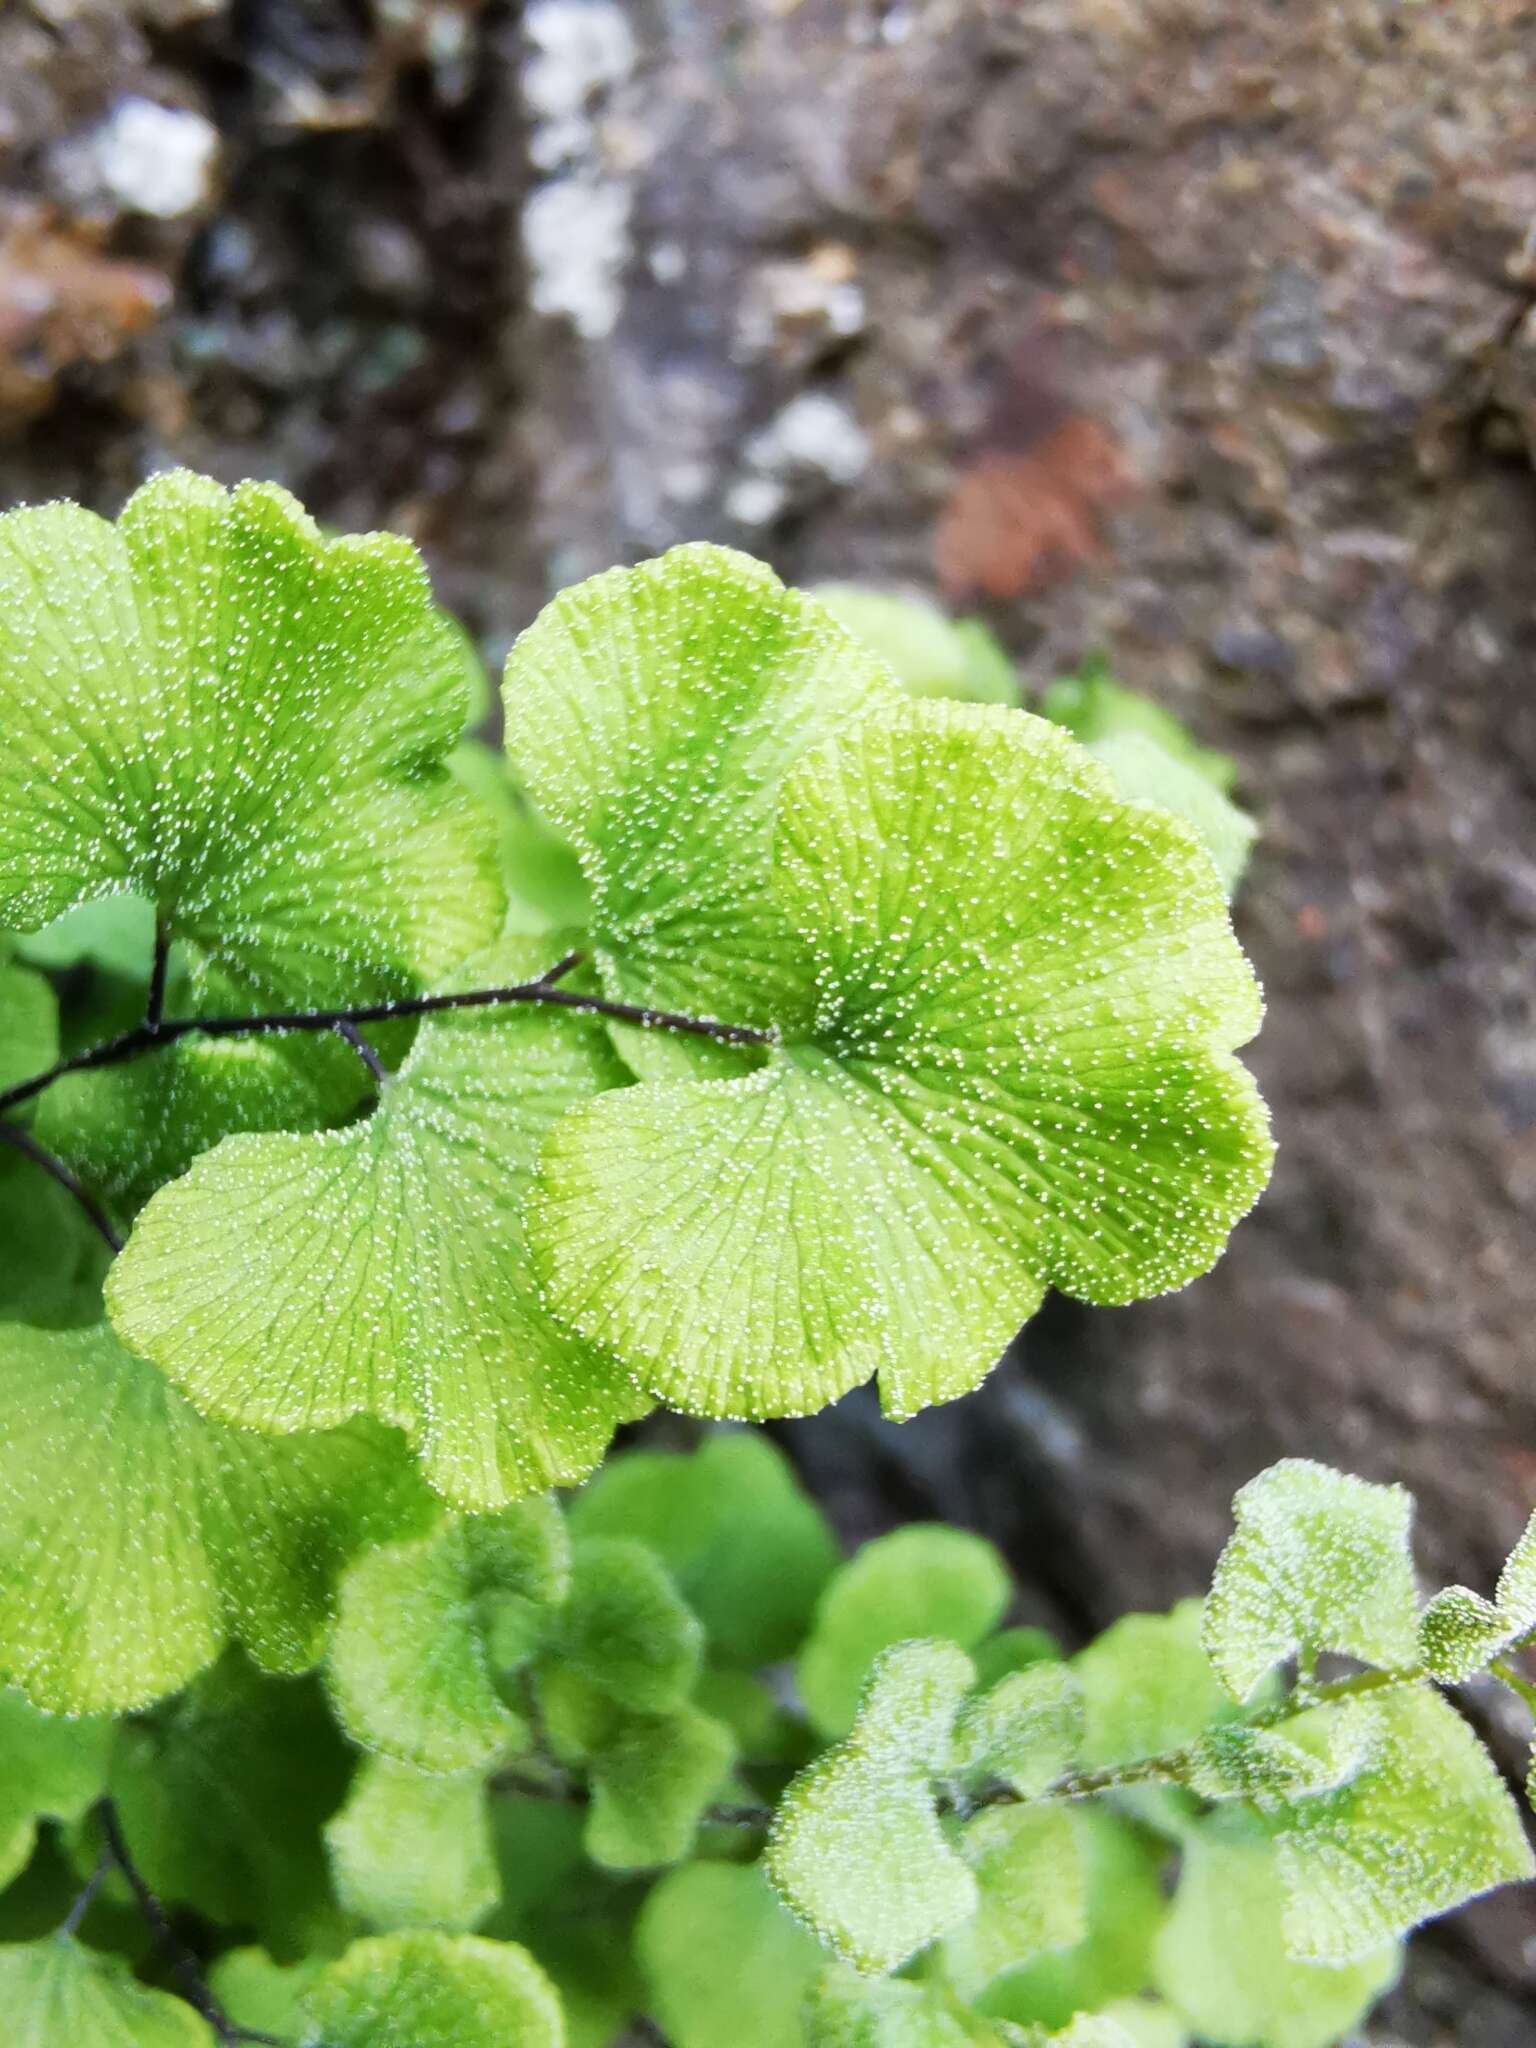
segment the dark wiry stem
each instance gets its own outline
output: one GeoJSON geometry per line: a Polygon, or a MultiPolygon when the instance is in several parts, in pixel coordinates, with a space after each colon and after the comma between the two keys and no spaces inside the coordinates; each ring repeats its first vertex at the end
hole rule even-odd
{"type": "Polygon", "coordinates": [[[145,1029],[152,1034],[157,1033],[163,1020],[170,947],[170,933],[163,920],[156,920],[154,951],[145,1017],[145,1029]]]}
{"type": "Polygon", "coordinates": [[[57,1931],[61,1937],[70,1938],[74,1936],[108,1875],[114,1866],[114,1858],[110,1849],[104,1846],[94,1870],[72,1904],[65,1918],[57,1931]]]}
{"type": "Polygon", "coordinates": [[[123,1241],[101,1204],[67,1164],[38,1143],[27,1131],[12,1123],[0,1121],[0,1139],[47,1173],[72,1196],[115,1255],[122,1250],[123,1241]]]}
{"type": "Polygon", "coordinates": [[[54,1067],[0,1092],[0,1114],[31,1099],[64,1075],[123,1063],[189,1036],[232,1037],[301,1031],[335,1031],[345,1024],[356,1026],[459,1010],[527,1003],[550,1005],[661,1030],[733,1044],[767,1046],[775,1042],[773,1032],[570,991],[552,984],[578,962],[579,954],[557,964],[538,980],[504,987],[402,998],[348,1008],[164,1020],[154,1028],[139,1025],[104,1043],[59,1061],[54,1067]]]}
{"type": "Polygon", "coordinates": [[[200,2013],[223,2044],[270,2039],[239,2028],[231,2021],[205,1979],[194,1957],[176,1935],[164,1908],[139,1871],[124,1838],[115,1802],[109,1797],[100,1801],[94,1810],[109,1855],[123,1875],[144,1918],[188,2002],[200,2013]]]}
{"type": "Polygon", "coordinates": [[[390,1078],[388,1070],[374,1049],[350,1020],[343,1020],[335,1026],[336,1033],[355,1051],[377,1081],[381,1085],[390,1078]]]}

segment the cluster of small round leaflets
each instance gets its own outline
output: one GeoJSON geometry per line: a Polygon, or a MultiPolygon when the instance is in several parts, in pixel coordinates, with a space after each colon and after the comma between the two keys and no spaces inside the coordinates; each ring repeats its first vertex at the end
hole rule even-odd
{"type": "MultiPolygon", "coordinates": [[[[1208,1267],[1266,1179],[1271,1150],[1259,1098],[1231,1052],[1256,1029],[1260,1003],[1209,858],[1185,825],[1119,797],[1105,772],[1062,732],[1015,710],[905,699],[880,661],[818,606],[745,557],[702,545],[594,579],[559,597],[517,644],[506,679],[508,753],[523,790],[580,859],[594,906],[587,933],[498,937],[503,900],[490,821],[443,768],[469,703],[462,639],[434,608],[414,552],[389,536],[326,541],[283,492],[172,475],[143,488],[114,527],[70,506],[17,513],[0,523],[0,924],[21,931],[120,890],[149,898],[190,961],[189,1000],[258,1013],[525,981],[581,943],[603,997],[739,1027],[736,1043],[519,1004],[425,1019],[371,1112],[294,1093],[309,1060],[347,1056],[323,1039],[184,1040],[138,1065],[216,1090],[225,1137],[148,1200],[110,1274],[98,1355],[127,1382],[148,1361],[191,1426],[336,1436],[367,1416],[403,1430],[438,1493],[480,1511],[591,1470],[616,1423],[657,1398],[694,1413],[753,1416],[809,1411],[874,1373],[897,1416],[975,1386],[1049,1285],[1113,1303],[1181,1284],[1208,1267]]],[[[223,1581],[218,1516],[203,1515],[216,1610],[237,1630],[242,1599],[223,1581]]],[[[18,1416],[12,1440],[62,1455],[54,1403],[43,1431],[18,1416]]],[[[114,1507],[127,1520],[136,1447],[122,1437],[114,1507]]]]}

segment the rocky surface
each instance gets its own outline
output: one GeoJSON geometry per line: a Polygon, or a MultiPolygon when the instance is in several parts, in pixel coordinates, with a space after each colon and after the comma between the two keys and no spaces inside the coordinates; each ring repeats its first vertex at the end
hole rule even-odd
{"type": "MultiPolygon", "coordinates": [[[[1073,1629],[1198,1585],[1223,1535],[1230,1492],[1276,1454],[1310,1452],[1417,1489],[1426,1565],[1484,1583],[1536,1500],[1536,140],[1536,6],[1510,0],[643,0],[532,0],[520,11],[473,1],[37,0],[0,13],[0,492],[8,500],[66,491],[106,506],[166,459],[285,480],[329,521],[410,530],[494,658],[552,584],[691,535],[740,541],[796,577],[861,576],[985,605],[1033,687],[1092,649],[1236,756],[1265,834],[1239,913],[1271,998],[1257,1057],[1282,1150],[1274,1188],[1215,1276],[1178,1298],[1111,1315],[1052,1305],[980,1396],[895,1433],[858,1402],[789,1436],[849,1529],[935,1511],[982,1524],[1010,1549],[1042,1609],[1073,1629]]],[[[1379,2038],[1496,2048],[1531,2038],[1536,1922],[1529,1900],[1499,1900],[1425,1945],[1379,2038]]]]}

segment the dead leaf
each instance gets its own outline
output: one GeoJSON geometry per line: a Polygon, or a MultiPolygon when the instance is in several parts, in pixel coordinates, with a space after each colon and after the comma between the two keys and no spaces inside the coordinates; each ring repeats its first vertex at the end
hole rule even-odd
{"type": "Polygon", "coordinates": [[[1067,414],[1022,450],[992,449],[961,471],[939,524],[934,549],[941,586],[952,601],[982,595],[1006,601],[1040,589],[1071,574],[1100,551],[1100,521],[1107,510],[1126,496],[1134,483],[1118,443],[1108,429],[1084,414],[1067,414]]]}

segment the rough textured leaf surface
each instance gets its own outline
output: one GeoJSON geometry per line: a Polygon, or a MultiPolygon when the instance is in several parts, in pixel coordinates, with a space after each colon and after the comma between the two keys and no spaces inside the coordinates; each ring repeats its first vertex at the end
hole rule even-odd
{"type": "MultiPolygon", "coordinates": [[[[362,1412],[399,1425],[414,1443],[431,1484],[462,1507],[487,1510],[558,1481],[580,1478],[597,1462],[617,1422],[636,1411],[633,1389],[608,1359],[552,1322],[524,1252],[522,1208],[542,1133],[573,1103],[623,1078],[600,1030],[576,1018],[527,1008],[447,1013],[428,1019],[371,1118],[338,1131],[229,1138],[148,1204],[110,1278],[109,1304],[117,1328],[210,1414],[280,1432],[328,1427],[362,1412]]],[[[509,941],[464,969],[463,987],[517,983],[550,963],[535,941],[509,941]]]]}
{"type": "Polygon", "coordinates": [[[131,498],[116,525],[63,503],[6,514],[0,535],[0,926],[34,930],[76,905],[130,890],[156,903],[176,934],[251,996],[281,1007],[363,1000],[409,990],[490,940],[501,908],[488,827],[440,765],[461,730],[468,703],[461,636],[434,609],[420,561],[408,543],[384,534],[327,541],[290,497],[272,484],[244,484],[232,493],[183,471],[155,478],[131,498]]]}
{"type": "Polygon", "coordinates": [[[207,1423],[153,1367],[128,1352],[104,1324],[58,1332],[0,1326],[0,1667],[39,1705],[61,1714],[127,1710],[181,1686],[235,1637],[269,1670],[299,1671],[318,1658],[329,1617],[335,1571],[360,1544],[421,1520],[428,1498],[396,1438],[370,1424],[283,1441],[207,1423]]]}
{"type": "Polygon", "coordinates": [[[1216,1669],[1234,1696],[1244,1699],[1267,1672],[1293,1654],[1341,1653],[1389,1670],[1411,1670],[1418,1662],[1417,1592],[1409,1547],[1412,1499],[1401,1487],[1372,1484],[1310,1461],[1290,1458],[1270,1468],[1238,1492],[1234,1505],[1236,1528],[1218,1563],[1205,1609],[1205,1644],[1216,1669]]]}
{"type": "Polygon", "coordinates": [[[1463,1586],[1447,1587],[1430,1602],[1420,1618],[1420,1642],[1426,1668],[1440,1681],[1457,1682],[1471,1677],[1512,1644],[1536,1629],[1536,1519],[1534,1515],[1501,1573],[1492,1603],[1463,1586]]]}
{"type": "Polygon", "coordinates": [[[818,1759],[792,1783],[779,1810],[764,1865],[780,1896],[826,1945],[864,1972],[887,1972],[973,1913],[979,1900],[975,1876],[947,1841],[936,1812],[931,1782],[947,1762],[955,1712],[975,1673],[968,1658],[952,1643],[916,1642],[886,1650],[875,1666],[853,1732],[843,1744],[818,1759]]]}
{"type": "Polygon", "coordinates": [[[596,1342],[612,1348],[659,1397],[692,1413],[752,1415],[812,1410],[878,1371],[886,1410],[899,1417],[975,1386],[1051,1284],[1094,1301],[1124,1302],[1182,1284],[1208,1268],[1266,1180],[1272,1150],[1258,1096],[1230,1052],[1256,1029],[1260,1003],[1208,858],[1183,825],[1118,800],[1106,775],[1059,731],[1023,714],[943,703],[907,705],[805,755],[783,785],[775,845],[773,899],[794,942],[774,954],[799,996],[774,1002],[783,1047],[745,1077],[613,1091],[552,1130],[530,1228],[558,1310],[596,1342]]]}
{"type": "Polygon", "coordinates": [[[544,1972],[523,1947],[464,1935],[455,1937],[423,1930],[358,1941],[320,1974],[304,2001],[310,2022],[302,2042],[333,2048],[565,2048],[565,2032],[558,1996],[544,1972]]]}

